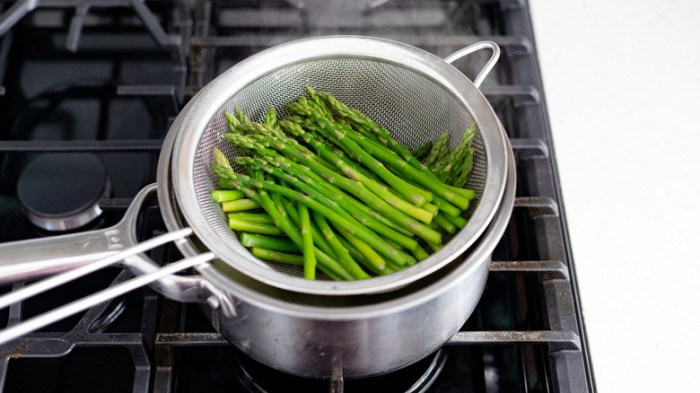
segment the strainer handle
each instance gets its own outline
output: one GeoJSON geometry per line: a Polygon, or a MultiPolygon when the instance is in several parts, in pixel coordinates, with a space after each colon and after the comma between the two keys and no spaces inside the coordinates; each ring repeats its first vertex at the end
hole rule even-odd
{"type": "Polygon", "coordinates": [[[455,61],[467,55],[479,50],[485,49],[489,49],[492,51],[492,55],[483,68],[478,74],[474,80],[473,83],[478,89],[488,74],[492,70],[500,56],[500,47],[495,42],[489,41],[482,41],[459,50],[444,58],[444,61],[451,64],[455,61]]]}

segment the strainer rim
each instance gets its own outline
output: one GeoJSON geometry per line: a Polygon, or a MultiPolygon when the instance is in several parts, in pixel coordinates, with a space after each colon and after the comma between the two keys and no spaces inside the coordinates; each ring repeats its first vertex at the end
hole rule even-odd
{"type": "Polygon", "coordinates": [[[438,57],[415,47],[395,41],[373,37],[353,36],[328,36],[303,39],[275,46],[247,58],[225,72],[207,85],[195,96],[179,127],[172,156],[172,184],[181,212],[200,240],[223,261],[240,272],[266,284],[288,290],[313,294],[340,295],[371,293],[398,288],[433,272],[456,258],[473,245],[488,226],[499,205],[506,183],[506,143],[493,110],[479,90],[458,70],[438,57]],[[427,78],[439,85],[470,112],[482,136],[487,157],[488,174],[480,202],[470,218],[468,225],[460,231],[439,251],[408,269],[388,275],[365,280],[348,282],[310,281],[251,264],[237,264],[235,258],[238,254],[222,241],[203,215],[197,197],[194,181],[194,162],[200,141],[212,118],[217,115],[232,96],[253,82],[277,70],[304,62],[320,60],[330,58],[357,58],[379,61],[402,67],[427,78]]]}

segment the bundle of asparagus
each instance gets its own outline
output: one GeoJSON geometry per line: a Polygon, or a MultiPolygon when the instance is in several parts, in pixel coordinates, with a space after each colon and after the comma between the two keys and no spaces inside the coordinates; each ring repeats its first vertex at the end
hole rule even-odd
{"type": "Polygon", "coordinates": [[[308,86],[307,95],[287,105],[290,116],[279,120],[273,107],[268,111],[264,123],[253,122],[239,109],[226,114],[229,130],[224,136],[243,153],[232,161],[247,169],[247,174],[236,173],[225,155],[218,149],[214,150],[213,170],[219,177],[220,190],[212,191],[212,197],[229,216],[229,228],[240,232],[241,244],[250,248],[253,255],[264,260],[303,266],[305,279],[315,279],[317,270],[334,280],[354,280],[392,273],[428,257],[424,245],[435,251],[442,247],[444,235],[454,233],[468,222],[461,216],[475,196],[475,191],[463,188],[471,170],[474,125],[466,129],[457,150],[449,152],[449,141],[443,137],[420,153],[429,155],[424,166],[410,150],[393,139],[389,132],[359,111],[344,104],[328,93],[317,92],[308,86]]]}

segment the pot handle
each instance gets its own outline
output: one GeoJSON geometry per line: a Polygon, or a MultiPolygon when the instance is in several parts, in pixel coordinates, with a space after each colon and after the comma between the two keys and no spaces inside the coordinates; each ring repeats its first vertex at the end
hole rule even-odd
{"type": "Polygon", "coordinates": [[[114,254],[135,244],[136,240],[133,233],[140,210],[148,195],[155,190],[157,185],[153,184],[143,188],[135,197],[121,221],[115,225],[105,229],[51,237],[13,242],[0,244],[0,284],[28,280],[62,272],[83,266],[114,254]]]}
{"type": "MultiPolygon", "coordinates": [[[[169,264],[151,273],[139,276],[73,302],[9,327],[0,332],[0,345],[82,311],[146,285],[185,269],[205,264],[214,258],[214,254],[209,252],[169,264]]],[[[153,248],[161,243],[169,241],[172,237],[181,238],[184,234],[191,233],[191,229],[187,228],[180,231],[173,232],[154,238],[116,254],[107,257],[82,267],[56,275],[0,297],[0,308],[3,308],[49,289],[68,282],[114,263],[130,255],[134,255],[146,249],[153,248]]]]}
{"type": "Polygon", "coordinates": [[[500,56],[500,47],[495,42],[489,41],[482,41],[459,50],[444,58],[444,61],[451,64],[455,61],[467,55],[479,50],[486,49],[490,49],[493,53],[483,68],[476,77],[472,83],[478,88],[479,88],[488,74],[492,70],[500,56]]]}

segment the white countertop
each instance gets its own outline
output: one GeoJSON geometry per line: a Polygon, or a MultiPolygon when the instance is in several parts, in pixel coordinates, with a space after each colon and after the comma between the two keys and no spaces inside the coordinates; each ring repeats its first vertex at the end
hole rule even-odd
{"type": "Polygon", "coordinates": [[[700,390],[700,341],[696,332],[700,332],[700,167],[700,0],[603,1],[583,0],[562,1],[530,0],[531,10],[559,170],[595,378],[599,392],[673,392],[700,390]]]}

